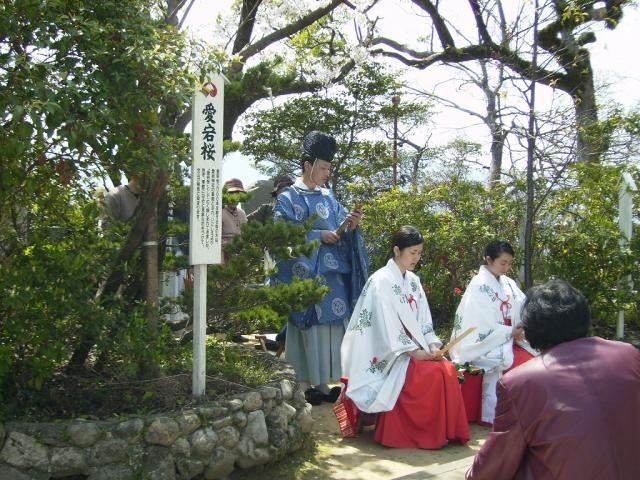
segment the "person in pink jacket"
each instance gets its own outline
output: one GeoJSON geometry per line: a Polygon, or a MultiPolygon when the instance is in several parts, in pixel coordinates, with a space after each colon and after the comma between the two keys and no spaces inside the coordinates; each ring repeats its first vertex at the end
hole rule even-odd
{"type": "Polygon", "coordinates": [[[553,280],[528,291],[522,315],[525,334],[531,345],[541,351],[541,355],[507,373],[498,381],[497,390],[498,399],[493,429],[466,475],[467,480],[535,479],[544,480],[640,479],[640,451],[636,440],[640,429],[640,351],[628,344],[587,336],[591,321],[587,300],[579,291],[563,280],[553,280]]]}

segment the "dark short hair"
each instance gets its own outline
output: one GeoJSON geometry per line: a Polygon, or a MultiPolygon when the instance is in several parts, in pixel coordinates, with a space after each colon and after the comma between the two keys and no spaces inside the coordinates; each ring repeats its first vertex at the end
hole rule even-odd
{"type": "Polygon", "coordinates": [[[390,258],[394,257],[393,249],[397,246],[400,250],[425,243],[424,242],[424,238],[418,229],[410,225],[406,225],[394,232],[391,238],[390,258]]]}
{"type": "Polygon", "coordinates": [[[494,260],[498,258],[502,253],[507,253],[513,256],[515,255],[514,250],[511,244],[504,240],[493,240],[485,247],[484,254],[484,258],[488,257],[494,260]]]}
{"type": "Polygon", "coordinates": [[[522,313],[522,319],[526,337],[532,347],[542,350],[546,350],[556,345],[587,336],[590,327],[591,319],[589,305],[584,295],[565,280],[555,279],[529,289],[522,313]]]}

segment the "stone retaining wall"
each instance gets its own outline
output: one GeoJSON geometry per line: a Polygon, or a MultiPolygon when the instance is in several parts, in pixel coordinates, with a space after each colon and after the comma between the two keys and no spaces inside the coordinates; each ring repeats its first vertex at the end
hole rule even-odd
{"type": "Polygon", "coordinates": [[[257,389],[175,412],[122,420],[96,421],[78,420],[50,423],[34,423],[14,422],[0,423],[0,480],[42,480],[86,477],[90,480],[179,479],[224,479],[236,468],[246,469],[276,460],[301,447],[304,436],[312,430],[311,406],[305,401],[304,394],[292,380],[281,378],[257,389]]]}

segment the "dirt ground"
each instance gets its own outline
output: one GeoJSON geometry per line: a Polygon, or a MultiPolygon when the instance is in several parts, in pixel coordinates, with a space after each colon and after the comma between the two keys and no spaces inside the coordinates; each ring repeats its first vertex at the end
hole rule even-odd
{"type": "Polygon", "coordinates": [[[490,430],[474,424],[469,424],[471,439],[467,445],[451,444],[439,450],[407,449],[395,449],[382,446],[373,441],[373,426],[367,427],[358,438],[343,438],[340,433],[337,421],[329,402],[313,407],[312,414],[315,421],[311,444],[304,449],[279,462],[247,471],[237,471],[229,477],[234,480],[267,480],[271,479],[294,480],[419,480],[426,479],[453,480],[463,480],[466,472],[490,430]]]}
{"type": "Polygon", "coordinates": [[[321,468],[308,478],[346,480],[400,480],[436,478],[446,480],[459,480],[464,478],[464,474],[470,465],[475,454],[482,444],[489,430],[476,425],[470,425],[471,439],[467,446],[451,444],[439,450],[403,449],[396,449],[384,447],[373,441],[373,427],[369,427],[357,438],[342,438],[330,404],[323,404],[313,408],[313,416],[316,421],[314,428],[314,434],[317,444],[317,454],[315,460],[321,468]]]}

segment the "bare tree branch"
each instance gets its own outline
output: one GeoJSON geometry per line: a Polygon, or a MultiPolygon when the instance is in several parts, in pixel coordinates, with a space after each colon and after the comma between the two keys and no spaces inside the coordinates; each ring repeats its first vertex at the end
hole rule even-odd
{"type": "Polygon", "coordinates": [[[192,7],[195,2],[195,0],[191,0],[184,13],[180,21],[179,20],[178,28],[181,29],[188,16],[189,13],[192,7]]]}
{"type": "MultiPolygon", "coordinates": [[[[440,52],[424,52],[424,55],[412,56],[412,50],[407,47],[400,45],[399,51],[410,54],[413,58],[408,57],[395,52],[375,48],[371,53],[381,55],[398,60],[407,65],[420,69],[424,69],[438,62],[447,63],[458,63],[486,59],[494,59],[502,62],[516,72],[526,77],[530,76],[533,66],[530,62],[522,58],[510,49],[496,45],[488,46],[480,44],[451,49],[440,52]]],[[[544,69],[537,68],[536,79],[542,83],[552,87],[556,87],[568,93],[572,93],[572,85],[564,74],[544,69]]],[[[393,40],[383,37],[378,37],[371,42],[375,44],[384,44],[394,48],[399,44],[393,40]]]]}
{"type": "Polygon", "coordinates": [[[473,12],[474,17],[478,31],[481,42],[487,45],[492,45],[493,41],[489,33],[486,25],[482,16],[482,8],[477,0],[469,0],[469,3],[473,12]]]}
{"type": "Polygon", "coordinates": [[[422,52],[411,49],[408,47],[399,43],[392,39],[384,37],[378,37],[371,40],[371,45],[376,45],[381,44],[389,46],[398,51],[404,53],[408,54],[413,57],[417,59],[427,58],[435,53],[432,51],[424,51],[422,52]]]}
{"type": "Polygon", "coordinates": [[[408,89],[416,92],[429,98],[432,98],[445,105],[446,107],[453,108],[460,111],[479,118],[484,122],[486,122],[486,116],[479,113],[470,109],[466,108],[455,102],[451,100],[440,96],[434,93],[422,91],[408,87],[408,89]]]}
{"type": "Polygon", "coordinates": [[[454,49],[455,47],[455,43],[451,34],[443,18],[439,13],[436,6],[430,0],[411,0],[430,15],[442,46],[443,50],[454,49]]]}
{"type": "Polygon", "coordinates": [[[243,0],[238,24],[238,28],[236,32],[234,44],[232,50],[232,54],[235,54],[239,52],[249,44],[255,23],[256,14],[262,0],[243,0]]]}
{"type": "Polygon", "coordinates": [[[273,32],[250,45],[247,45],[238,52],[242,63],[249,58],[268,47],[270,45],[285,38],[287,38],[296,33],[311,25],[332,11],[345,2],[344,0],[333,0],[328,4],[312,11],[295,22],[291,23],[280,29],[273,32]]]}

